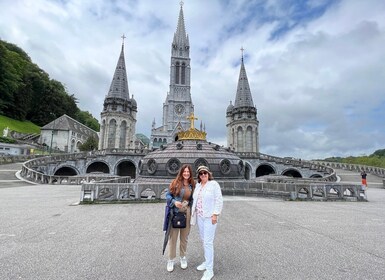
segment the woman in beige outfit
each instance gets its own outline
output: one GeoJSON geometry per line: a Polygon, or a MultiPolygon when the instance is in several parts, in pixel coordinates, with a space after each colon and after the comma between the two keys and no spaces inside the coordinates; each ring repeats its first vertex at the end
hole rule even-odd
{"type": "Polygon", "coordinates": [[[192,169],[190,165],[186,164],[180,169],[176,178],[172,182],[166,195],[167,203],[169,204],[170,208],[173,213],[182,212],[186,213],[187,220],[186,221],[186,228],[175,228],[171,227],[169,235],[169,239],[168,243],[169,247],[169,259],[167,263],[167,269],[170,273],[174,270],[174,266],[176,255],[176,251],[178,236],[180,240],[180,254],[179,252],[181,268],[186,270],[187,266],[187,260],[186,256],[188,237],[190,230],[191,207],[192,203],[192,196],[195,186],[195,182],[193,178],[192,169]]]}

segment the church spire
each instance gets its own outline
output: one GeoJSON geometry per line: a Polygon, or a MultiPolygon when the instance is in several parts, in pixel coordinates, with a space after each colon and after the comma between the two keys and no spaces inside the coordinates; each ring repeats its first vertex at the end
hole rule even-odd
{"type": "Polygon", "coordinates": [[[188,51],[189,47],[189,40],[188,36],[186,32],[184,19],[183,6],[183,1],[181,1],[180,4],[180,10],[179,14],[177,27],[176,31],[174,35],[172,46],[172,55],[175,56],[181,56],[188,57],[189,55],[188,51]]]}
{"type": "Polygon", "coordinates": [[[122,38],[122,46],[121,51],[113,77],[108,94],[108,97],[112,97],[119,98],[126,100],[129,100],[129,90],[128,86],[126,69],[124,53],[124,39],[126,38],[123,33],[122,38]]]}
{"type": "Polygon", "coordinates": [[[241,50],[242,54],[241,61],[241,65],[238,83],[236,96],[235,103],[234,107],[254,107],[254,103],[253,102],[251,93],[247,76],[244,64],[244,59],[243,52],[244,54],[244,49],[242,46],[241,50]]]}

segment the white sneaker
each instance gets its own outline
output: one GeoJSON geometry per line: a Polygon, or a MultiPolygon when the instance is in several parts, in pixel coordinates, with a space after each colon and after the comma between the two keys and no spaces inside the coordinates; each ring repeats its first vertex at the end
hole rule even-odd
{"type": "Polygon", "coordinates": [[[172,272],[174,269],[174,261],[173,260],[169,260],[167,263],[167,270],[168,272],[172,272]]]}
{"type": "Polygon", "coordinates": [[[186,269],[187,267],[187,260],[185,256],[183,257],[181,257],[180,260],[181,267],[182,269],[186,269]]]}
{"type": "Polygon", "coordinates": [[[206,270],[206,266],[205,263],[203,263],[201,264],[197,267],[198,272],[199,271],[201,271],[206,270]]]}
{"type": "Polygon", "coordinates": [[[211,280],[214,276],[214,274],[212,270],[206,270],[204,273],[202,278],[200,279],[203,280],[211,280]]]}

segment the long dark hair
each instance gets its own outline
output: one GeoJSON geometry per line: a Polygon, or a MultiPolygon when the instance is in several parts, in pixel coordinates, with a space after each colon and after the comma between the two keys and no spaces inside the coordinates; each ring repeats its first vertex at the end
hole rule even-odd
{"type": "Polygon", "coordinates": [[[189,183],[192,187],[192,192],[194,191],[195,187],[195,181],[193,177],[192,169],[191,165],[187,164],[184,164],[180,169],[176,177],[172,182],[169,187],[170,191],[173,195],[177,196],[180,194],[183,183],[184,178],[183,177],[183,172],[187,167],[190,173],[190,176],[188,180],[189,183]]]}

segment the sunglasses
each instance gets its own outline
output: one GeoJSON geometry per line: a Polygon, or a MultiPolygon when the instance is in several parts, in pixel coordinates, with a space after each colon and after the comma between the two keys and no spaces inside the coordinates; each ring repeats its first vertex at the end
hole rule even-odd
{"type": "Polygon", "coordinates": [[[201,172],[199,172],[199,176],[203,175],[207,175],[209,173],[205,171],[201,172]]]}

